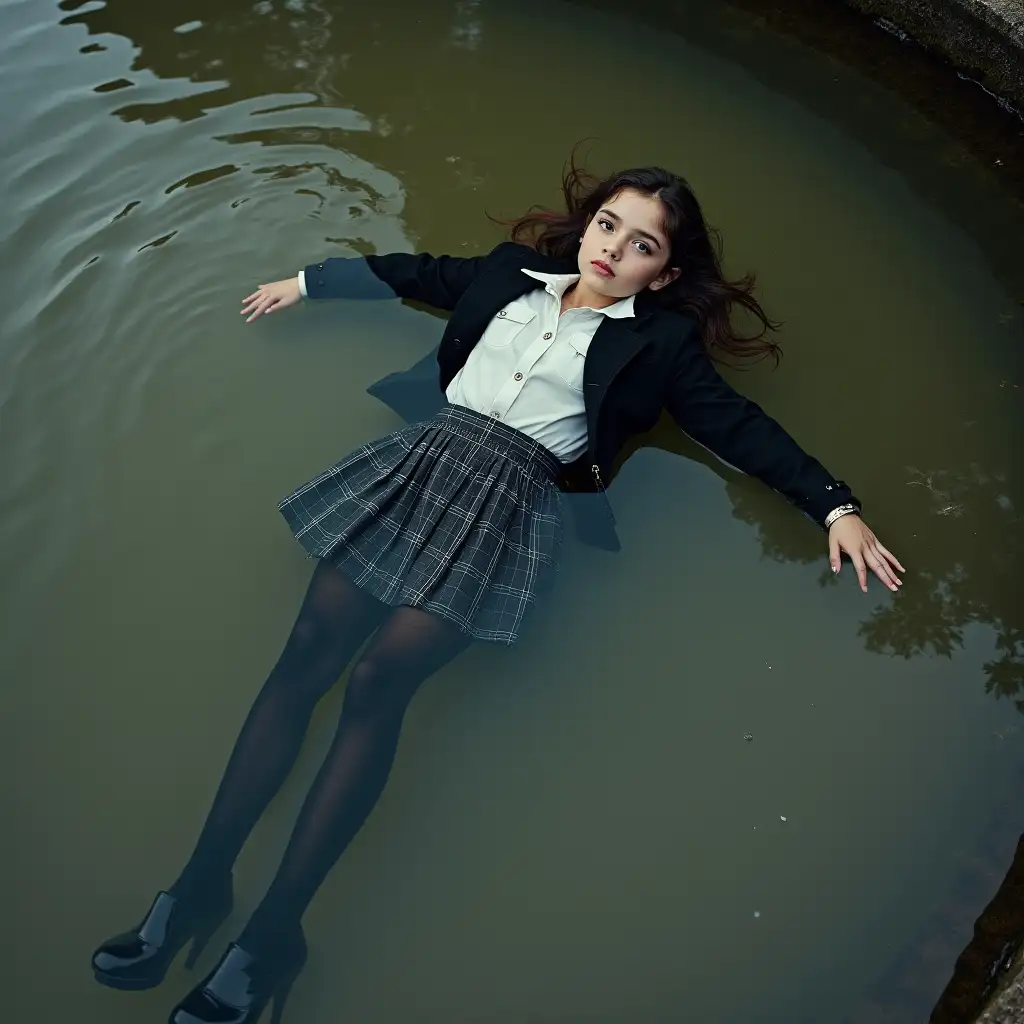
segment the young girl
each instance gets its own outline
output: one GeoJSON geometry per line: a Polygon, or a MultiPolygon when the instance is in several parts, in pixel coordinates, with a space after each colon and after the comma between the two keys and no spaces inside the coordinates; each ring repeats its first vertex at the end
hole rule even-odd
{"type": "MultiPolygon", "coordinates": [[[[140,926],[101,945],[92,961],[97,980],[119,989],[157,986],[177,953],[192,939],[189,967],[232,907],[231,868],[246,838],[293,765],[316,703],[336,681],[357,649],[374,634],[351,672],[335,739],[301,809],[280,868],[260,906],[210,974],[172,1011],[171,1024],[254,1023],[273,998],[276,1017],[307,955],[300,919],[320,884],[374,807],[389,775],[405,710],[419,685],[476,639],[511,645],[557,566],[568,488],[603,492],[616,456],[630,437],[651,428],[665,407],[684,430],[723,459],[779,491],[827,530],[831,568],[838,573],[842,551],[851,558],[864,592],[868,568],[894,592],[902,566],[870,531],[850,490],[801,449],[773,419],[725,384],[710,357],[778,354],[765,334],[772,326],[751,294],[752,281],[726,282],[699,204],[683,179],[659,168],[629,169],[598,184],[571,165],[563,183],[566,213],[535,212],[515,223],[511,241],[475,258],[397,254],[311,264],[295,278],[261,286],[245,300],[246,323],[311,298],[398,295],[453,312],[436,355],[441,390],[434,415],[362,447],[288,497],[279,506],[290,528],[317,565],[294,627],[242,728],[199,841],[179,878],[157,897],[140,926]],[[737,337],[730,328],[729,310],[736,302],[760,318],[765,330],[755,339],[737,337]]],[[[591,541],[617,547],[608,517],[577,522],[591,541]]],[[[402,377],[380,385],[402,390],[402,377]]]]}

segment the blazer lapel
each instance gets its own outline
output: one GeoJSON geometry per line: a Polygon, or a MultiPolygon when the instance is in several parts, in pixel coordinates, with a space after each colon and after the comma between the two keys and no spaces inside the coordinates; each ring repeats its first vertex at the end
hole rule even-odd
{"type": "Polygon", "coordinates": [[[648,345],[651,340],[633,328],[648,317],[642,316],[638,318],[617,319],[605,317],[595,333],[588,350],[584,366],[584,395],[587,414],[588,432],[591,453],[596,450],[597,426],[601,404],[610,386],[620,371],[648,345]]]}
{"type": "MultiPolygon", "coordinates": [[[[457,333],[461,337],[471,338],[475,344],[499,310],[521,296],[543,286],[542,282],[523,273],[519,265],[505,264],[497,267],[478,278],[468,290],[456,310],[458,324],[454,315],[449,333],[457,333]]],[[[537,254],[536,265],[528,268],[541,271],[565,272],[561,264],[537,254]]]]}

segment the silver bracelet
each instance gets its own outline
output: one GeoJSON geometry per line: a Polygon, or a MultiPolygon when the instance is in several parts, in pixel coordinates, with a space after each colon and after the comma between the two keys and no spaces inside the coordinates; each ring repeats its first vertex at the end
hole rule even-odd
{"type": "Polygon", "coordinates": [[[824,524],[826,529],[830,528],[832,524],[840,518],[846,515],[851,514],[859,515],[859,511],[856,505],[850,504],[844,504],[832,510],[826,518],[824,524]]]}

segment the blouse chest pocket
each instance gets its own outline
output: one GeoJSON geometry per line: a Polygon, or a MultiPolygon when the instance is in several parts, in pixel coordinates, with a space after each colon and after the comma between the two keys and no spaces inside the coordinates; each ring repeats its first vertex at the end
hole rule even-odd
{"type": "Polygon", "coordinates": [[[518,300],[510,303],[493,317],[481,337],[481,343],[489,348],[500,349],[509,346],[520,332],[535,318],[536,314],[525,301],[518,300]]]}
{"type": "Polygon", "coordinates": [[[585,360],[589,345],[586,337],[577,333],[569,336],[556,346],[557,350],[554,354],[554,363],[557,374],[573,391],[582,392],[585,360]]]}

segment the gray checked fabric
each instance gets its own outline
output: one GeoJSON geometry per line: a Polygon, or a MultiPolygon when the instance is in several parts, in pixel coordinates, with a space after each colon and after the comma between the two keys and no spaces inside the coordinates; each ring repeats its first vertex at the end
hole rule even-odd
{"type": "Polygon", "coordinates": [[[443,617],[476,639],[511,645],[518,639],[524,617],[553,579],[563,538],[563,504],[557,482],[562,465],[543,445],[495,419],[458,405],[446,405],[433,419],[410,426],[365,445],[284,499],[278,508],[309,556],[328,560],[359,586],[388,606],[411,605],[443,617]]]}

